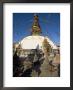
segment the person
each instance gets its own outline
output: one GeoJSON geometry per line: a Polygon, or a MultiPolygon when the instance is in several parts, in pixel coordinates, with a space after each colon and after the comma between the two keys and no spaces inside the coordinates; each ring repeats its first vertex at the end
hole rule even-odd
{"type": "Polygon", "coordinates": [[[52,66],[52,64],[53,60],[50,60],[49,64],[52,66]]]}

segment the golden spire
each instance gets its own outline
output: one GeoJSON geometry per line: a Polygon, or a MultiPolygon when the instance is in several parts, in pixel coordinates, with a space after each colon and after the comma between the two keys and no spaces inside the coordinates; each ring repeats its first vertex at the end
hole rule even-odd
{"type": "Polygon", "coordinates": [[[32,35],[39,35],[41,33],[41,29],[39,23],[39,19],[37,14],[34,14],[34,21],[32,27],[32,35]]]}

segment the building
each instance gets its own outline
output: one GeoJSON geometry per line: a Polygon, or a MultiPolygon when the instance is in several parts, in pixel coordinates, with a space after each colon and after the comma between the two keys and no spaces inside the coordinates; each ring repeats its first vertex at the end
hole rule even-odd
{"type": "Polygon", "coordinates": [[[57,50],[58,48],[50,39],[50,38],[46,36],[46,37],[40,35],[42,32],[41,28],[39,24],[39,20],[38,15],[35,15],[34,17],[34,21],[32,27],[31,35],[24,38],[20,41],[19,42],[19,43],[15,45],[16,49],[18,45],[21,46],[22,49],[25,50],[29,50],[36,49],[38,46],[38,48],[43,50],[43,40],[44,42],[45,38],[50,45],[53,50],[57,50]]]}

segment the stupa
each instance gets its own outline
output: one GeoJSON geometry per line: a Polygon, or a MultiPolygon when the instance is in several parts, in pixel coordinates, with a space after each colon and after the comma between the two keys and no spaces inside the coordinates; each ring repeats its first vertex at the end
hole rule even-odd
{"type": "Polygon", "coordinates": [[[24,49],[36,49],[38,45],[39,49],[42,49],[43,51],[43,47],[42,44],[45,38],[46,38],[50,45],[51,45],[52,49],[57,49],[57,46],[51,41],[49,37],[45,36],[47,37],[41,35],[42,31],[40,26],[39,23],[39,19],[38,15],[35,14],[34,17],[34,19],[32,27],[31,35],[24,38],[18,43],[21,44],[21,48],[24,49]]]}

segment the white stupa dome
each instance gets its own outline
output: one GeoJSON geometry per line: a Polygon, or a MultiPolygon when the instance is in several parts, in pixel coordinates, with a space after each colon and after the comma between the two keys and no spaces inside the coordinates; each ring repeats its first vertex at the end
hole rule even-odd
{"type": "MultiPolygon", "coordinates": [[[[38,45],[40,50],[41,48],[42,50],[42,43],[45,37],[43,36],[36,35],[36,36],[31,35],[33,36],[28,36],[22,39],[19,43],[21,44],[21,48],[24,49],[36,49],[37,47],[38,45]]],[[[53,49],[57,49],[57,47],[47,36],[46,38],[47,40],[53,49]]]]}

